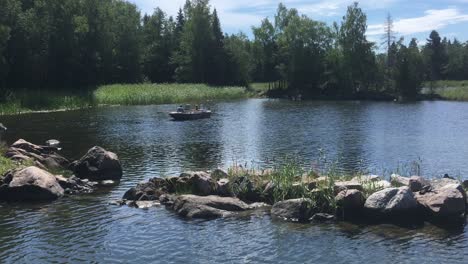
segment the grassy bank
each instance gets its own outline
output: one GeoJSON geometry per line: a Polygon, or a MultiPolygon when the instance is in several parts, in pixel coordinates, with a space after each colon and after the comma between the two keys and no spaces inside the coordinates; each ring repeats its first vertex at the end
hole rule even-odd
{"type": "Polygon", "coordinates": [[[118,84],[114,85],[105,85],[92,90],[88,89],[83,89],[77,92],[61,92],[49,90],[23,90],[15,91],[8,96],[4,103],[0,103],[0,115],[6,115],[46,111],[55,111],[79,109],[91,107],[99,105],[140,105],[161,104],[184,103],[201,103],[212,100],[227,100],[244,98],[255,96],[255,94],[242,87],[214,87],[202,84],[118,84]]]}
{"type": "Polygon", "coordinates": [[[444,81],[427,82],[423,84],[425,88],[430,91],[432,89],[433,93],[438,96],[442,99],[446,100],[459,101],[468,101],[468,80],[460,81],[456,81],[446,80],[444,81]]]}
{"type": "Polygon", "coordinates": [[[50,111],[69,110],[89,107],[93,105],[92,95],[86,91],[63,93],[65,92],[49,91],[33,91],[29,90],[27,91],[23,90],[21,91],[17,91],[9,95],[5,103],[0,103],[0,115],[6,115],[17,114],[41,111],[50,111]]]}
{"type": "Polygon", "coordinates": [[[244,87],[213,87],[202,84],[142,84],[132,85],[118,84],[116,85],[108,85],[99,87],[94,93],[94,99],[97,104],[116,105],[139,105],[162,104],[167,104],[191,102],[197,103],[212,100],[227,100],[245,98],[249,96],[244,87]]]}

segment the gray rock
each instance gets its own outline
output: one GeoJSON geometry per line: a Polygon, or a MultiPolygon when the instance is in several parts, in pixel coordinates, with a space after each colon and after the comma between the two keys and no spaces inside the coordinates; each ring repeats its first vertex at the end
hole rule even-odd
{"type": "Polygon", "coordinates": [[[37,166],[41,168],[54,169],[67,169],[70,163],[68,160],[57,153],[59,149],[55,147],[43,146],[33,144],[22,139],[20,139],[11,145],[7,151],[5,155],[8,158],[18,161],[33,160],[37,166]]]}
{"type": "Polygon", "coordinates": [[[460,184],[453,183],[440,186],[436,186],[438,187],[431,190],[433,191],[422,193],[417,193],[415,197],[419,204],[423,206],[433,216],[441,218],[445,217],[462,216],[465,214],[466,208],[466,194],[460,184]]]}
{"type": "Polygon", "coordinates": [[[96,181],[111,180],[119,181],[122,176],[122,169],[121,164],[116,154],[108,151],[100,147],[93,147],[79,160],[72,163],[71,168],[76,176],[82,179],[88,179],[92,181],[96,181]]]}
{"type": "Polygon", "coordinates": [[[411,190],[407,187],[401,187],[399,188],[388,188],[377,192],[369,196],[366,201],[364,207],[368,210],[381,215],[385,215],[390,216],[410,211],[418,208],[418,204],[411,190]]]}
{"type": "Polygon", "coordinates": [[[278,202],[274,204],[271,210],[271,214],[276,217],[280,218],[287,221],[298,222],[304,222],[308,221],[313,214],[313,210],[310,205],[311,201],[308,199],[301,198],[299,199],[292,199],[278,202]]]}
{"type": "Polygon", "coordinates": [[[409,182],[410,178],[408,177],[404,177],[397,174],[392,174],[391,177],[391,181],[394,185],[398,187],[405,186],[409,186],[409,182]]]}
{"type": "Polygon", "coordinates": [[[250,209],[248,205],[236,198],[229,197],[209,196],[182,195],[175,198],[172,204],[172,209],[178,214],[183,217],[192,218],[200,218],[207,219],[230,216],[237,212],[241,212],[250,209]]]}
{"type": "Polygon", "coordinates": [[[351,189],[356,190],[363,191],[363,187],[361,183],[354,181],[342,181],[340,182],[335,182],[334,187],[335,194],[337,194],[342,191],[344,190],[351,189]]]}
{"type": "MultiPolygon", "coordinates": [[[[193,194],[202,195],[206,195],[215,194],[216,192],[216,182],[212,179],[210,175],[204,172],[191,172],[189,177],[189,181],[192,186],[192,187],[193,194]]],[[[182,174],[181,177],[187,177],[182,174]]]]}
{"type": "Polygon", "coordinates": [[[365,198],[362,192],[358,190],[343,190],[337,195],[335,199],[338,207],[344,210],[345,212],[348,211],[358,210],[363,208],[365,202],[365,198]]]}
{"type": "Polygon", "coordinates": [[[229,179],[224,178],[217,181],[217,191],[220,196],[232,196],[232,193],[230,189],[229,183],[229,179]]]}
{"type": "Polygon", "coordinates": [[[13,171],[3,180],[3,184],[0,188],[0,200],[15,201],[33,201],[54,200],[63,196],[64,194],[64,190],[60,185],[55,176],[44,170],[31,166],[33,167],[28,167],[21,170],[13,171]]]}
{"type": "Polygon", "coordinates": [[[412,192],[418,192],[423,189],[423,187],[431,185],[429,181],[420,176],[411,176],[409,180],[409,184],[408,185],[412,192]]]}
{"type": "Polygon", "coordinates": [[[64,189],[65,193],[71,195],[87,193],[91,193],[94,191],[97,184],[94,182],[92,182],[85,180],[80,179],[75,176],[69,177],[71,178],[66,178],[60,175],[56,175],[56,178],[62,188],[64,189]]]}

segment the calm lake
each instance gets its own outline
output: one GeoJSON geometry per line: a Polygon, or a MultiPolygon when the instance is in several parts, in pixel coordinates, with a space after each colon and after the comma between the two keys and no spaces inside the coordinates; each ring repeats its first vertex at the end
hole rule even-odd
{"type": "Polygon", "coordinates": [[[421,102],[406,104],[383,102],[294,102],[278,100],[249,99],[240,101],[210,104],[215,113],[211,119],[187,122],[172,122],[166,113],[175,109],[175,105],[112,107],[76,111],[1,117],[0,121],[9,129],[2,139],[9,144],[21,137],[36,144],[52,138],[61,140],[63,149],[62,154],[72,159],[78,158],[94,145],[99,145],[118,154],[124,169],[124,175],[119,186],[88,195],[68,197],[49,204],[0,204],[0,263],[59,263],[83,261],[89,263],[388,263],[466,263],[468,259],[468,228],[446,230],[430,225],[413,229],[386,225],[362,226],[346,223],[331,225],[311,225],[293,224],[272,220],[266,212],[258,212],[253,215],[209,221],[191,221],[180,218],[163,208],[144,210],[108,205],[110,201],[121,198],[125,191],[139,182],[153,177],[178,175],[183,170],[209,169],[247,163],[251,167],[270,167],[288,157],[293,157],[306,166],[320,166],[320,160],[336,161],[337,169],[344,172],[363,170],[387,176],[396,170],[411,173],[419,167],[422,175],[428,177],[440,177],[445,173],[468,180],[468,103],[444,102],[421,102]]]}

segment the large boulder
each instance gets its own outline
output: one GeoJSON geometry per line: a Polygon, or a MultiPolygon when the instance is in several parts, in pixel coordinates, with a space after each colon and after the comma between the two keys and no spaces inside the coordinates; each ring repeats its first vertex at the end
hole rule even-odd
{"type": "Polygon", "coordinates": [[[115,180],[117,181],[121,179],[122,175],[122,167],[117,155],[100,147],[95,146],[88,151],[82,158],[72,163],[71,168],[77,177],[84,179],[88,179],[92,181],[115,180]]]}
{"type": "Polygon", "coordinates": [[[315,212],[311,206],[311,202],[309,199],[301,198],[299,199],[292,199],[278,202],[274,204],[271,210],[271,214],[275,217],[288,221],[297,222],[304,222],[308,221],[315,212]]]}
{"type": "Polygon", "coordinates": [[[13,201],[35,201],[54,200],[63,196],[64,194],[64,190],[60,185],[56,177],[48,172],[36,167],[31,166],[17,171],[13,171],[6,176],[3,181],[3,184],[0,188],[0,200],[13,201]]]}
{"type": "Polygon", "coordinates": [[[466,193],[461,183],[457,180],[446,178],[443,178],[430,181],[430,187],[423,190],[416,194],[416,198],[420,205],[432,216],[438,218],[444,218],[448,220],[449,218],[464,215],[466,210],[466,193]]]}
{"type": "Polygon", "coordinates": [[[207,219],[230,216],[238,212],[245,211],[251,209],[248,204],[245,203],[236,198],[229,197],[209,196],[183,195],[175,197],[174,201],[170,203],[174,211],[179,215],[183,217],[192,218],[200,218],[207,219]]]}
{"type": "Polygon", "coordinates": [[[439,218],[463,216],[465,214],[466,206],[466,201],[462,193],[457,189],[458,185],[454,184],[452,185],[448,185],[436,190],[422,194],[416,193],[416,200],[426,209],[434,216],[439,218]]]}
{"type": "Polygon", "coordinates": [[[362,192],[358,190],[342,190],[335,198],[337,206],[344,212],[344,213],[357,211],[361,210],[364,206],[365,200],[365,198],[362,192]]]}
{"type": "Polygon", "coordinates": [[[405,216],[405,213],[412,212],[418,208],[418,204],[411,190],[407,187],[401,187],[399,188],[389,188],[376,192],[368,197],[364,205],[365,209],[377,216],[384,216],[388,217],[399,216],[405,216]]]}
{"type": "Polygon", "coordinates": [[[194,194],[201,195],[205,195],[205,196],[216,193],[216,183],[207,172],[187,172],[180,175],[181,178],[188,178],[188,182],[191,186],[192,192],[194,194]]]}

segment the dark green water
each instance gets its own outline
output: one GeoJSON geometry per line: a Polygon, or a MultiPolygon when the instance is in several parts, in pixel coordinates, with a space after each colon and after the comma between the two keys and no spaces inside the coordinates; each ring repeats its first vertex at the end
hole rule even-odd
{"type": "Polygon", "coordinates": [[[334,225],[300,225],[273,221],[267,213],[259,212],[250,216],[210,221],[190,221],[182,219],[163,208],[143,210],[108,205],[109,201],[120,198],[126,190],[141,181],[157,176],[176,175],[183,170],[205,169],[228,166],[235,162],[267,167],[289,155],[296,156],[305,166],[315,166],[322,148],[329,160],[339,160],[338,169],[348,171],[365,168],[375,173],[386,174],[399,167],[410,170],[409,162],[420,160],[422,176],[435,177],[446,173],[468,179],[468,103],[424,102],[409,104],[358,102],[295,102],[252,99],[234,102],[213,104],[212,108],[216,113],[211,119],[184,123],[170,121],[167,114],[175,106],[141,106],[102,108],[92,110],[4,117],[0,119],[9,129],[2,139],[10,143],[19,137],[39,144],[52,137],[63,141],[63,154],[76,159],[94,145],[99,145],[117,153],[124,165],[124,176],[120,185],[91,195],[70,197],[48,204],[0,204],[0,263],[55,263],[76,262],[99,263],[137,262],[144,263],[466,263],[468,259],[468,230],[462,228],[447,230],[430,225],[413,229],[389,225],[361,226],[345,223],[334,225]]]}

